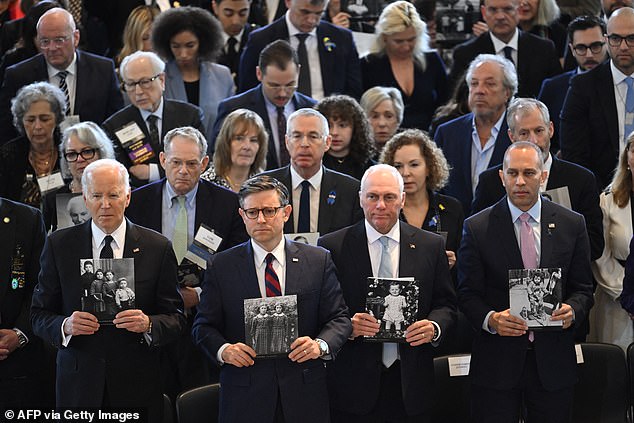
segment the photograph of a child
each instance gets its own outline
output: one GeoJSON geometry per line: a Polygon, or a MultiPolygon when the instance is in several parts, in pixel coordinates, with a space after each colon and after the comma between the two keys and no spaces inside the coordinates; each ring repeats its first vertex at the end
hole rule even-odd
{"type": "Polygon", "coordinates": [[[561,268],[550,268],[548,269],[514,269],[509,271],[509,291],[510,313],[524,319],[530,329],[560,328],[563,322],[551,320],[552,313],[561,306],[562,297],[561,268]]]}
{"type": "Polygon", "coordinates": [[[377,319],[381,325],[378,333],[373,337],[366,337],[365,339],[371,341],[405,342],[405,329],[417,319],[419,295],[419,289],[418,282],[410,278],[386,279],[368,278],[368,294],[366,300],[367,311],[377,319]]]}
{"type": "Polygon", "coordinates": [[[90,313],[96,316],[100,323],[110,323],[120,311],[135,308],[134,273],[134,259],[130,258],[121,259],[80,259],[80,271],[82,283],[81,300],[82,310],[90,313]]]}
{"type": "Polygon", "coordinates": [[[288,354],[290,350],[290,345],[297,337],[297,295],[249,299],[244,300],[245,329],[246,343],[254,349],[259,357],[268,357],[288,354]]]}

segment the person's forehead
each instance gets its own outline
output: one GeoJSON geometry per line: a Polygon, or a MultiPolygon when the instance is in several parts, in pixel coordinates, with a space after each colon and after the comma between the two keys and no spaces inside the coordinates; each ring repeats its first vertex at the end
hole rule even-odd
{"type": "Polygon", "coordinates": [[[321,3],[315,4],[311,4],[310,0],[292,0],[291,3],[291,9],[296,10],[304,9],[311,10],[320,10],[324,9],[325,4],[323,2],[321,3]]]}
{"type": "Polygon", "coordinates": [[[152,64],[150,60],[146,58],[139,58],[130,61],[125,69],[125,77],[137,77],[152,77],[154,72],[152,64]]]}
{"type": "Polygon", "coordinates": [[[298,129],[321,132],[322,129],[321,120],[319,117],[312,115],[301,115],[295,117],[289,124],[290,130],[294,130],[298,129]]]}
{"type": "Polygon", "coordinates": [[[505,7],[512,7],[517,5],[517,1],[515,0],[485,0],[484,3],[485,6],[496,7],[504,8],[505,7]]]}
{"type": "Polygon", "coordinates": [[[498,64],[490,61],[486,61],[479,64],[475,67],[472,73],[472,79],[493,79],[501,81],[503,77],[503,72],[501,66],[498,64]]]}
{"type": "Polygon", "coordinates": [[[398,180],[395,175],[390,172],[386,171],[380,171],[369,174],[366,180],[364,186],[364,192],[392,192],[399,193],[399,184],[398,180]]]}
{"type": "Polygon", "coordinates": [[[230,9],[235,11],[240,10],[247,8],[249,8],[249,2],[246,0],[225,0],[220,3],[219,7],[222,9],[230,9]]]}
{"type": "Polygon", "coordinates": [[[596,27],[589,28],[582,30],[577,30],[573,32],[573,42],[581,38],[590,40],[589,42],[599,41],[603,41],[603,32],[600,26],[594,26],[596,27]]]}
{"type": "Polygon", "coordinates": [[[248,194],[244,199],[245,208],[261,207],[262,206],[271,207],[275,207],[280,206],[279,198],[276,190],[272,189],[248,194]]]}

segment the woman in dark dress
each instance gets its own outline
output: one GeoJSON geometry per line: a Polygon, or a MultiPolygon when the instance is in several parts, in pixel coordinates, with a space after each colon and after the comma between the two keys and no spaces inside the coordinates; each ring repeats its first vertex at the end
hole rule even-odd
{"type": "Polygon", "coordinates": [[[370,50],[370,54],[364,57],[361,62],[361,68],[364,91],[375,86],[396,87],[401,93],[405,107],[401,127],[428,130],[434,113],[437,107],[445,103],[448,96],[447,76],[444,64],[438,53],[429,49],[429,38],[425,24],[421,19],[414,5],[406,1],[398,1],[385,7],[376,26],[376,40],[370,50]]]}
{"type": "Polygon", "coordinates": [[[360,105],[351,97],[344,95],[334,95],[323,99],[317,104],[316,109],[327,118],[332,139],[330,148],[323,157],[323,165],[332,170],[349,175],[360,180],[366,169],[375,163],[372,159],[375,153],[370,125],[360,105]]]}

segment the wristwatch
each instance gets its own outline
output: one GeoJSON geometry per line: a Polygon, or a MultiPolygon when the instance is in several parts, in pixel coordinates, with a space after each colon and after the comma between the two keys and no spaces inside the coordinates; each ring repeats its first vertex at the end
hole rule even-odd
{"type": "Polygon", "coordinates": [[[318,338],[317,338],[314,340],[318,343],[319,349],[320,352],[319,357],[322,357],[329,354],[329,348],[328,344],[324,341],[318,338]]]}
{"type": "Polygon", "coordinates": [[[13,329],[13,330],[16,334],[18,338],[18,342],[19,342],[18,348],[23,348],[28,342],[28,341],[25,335],[20,331],[16,329],[13,329]]]}

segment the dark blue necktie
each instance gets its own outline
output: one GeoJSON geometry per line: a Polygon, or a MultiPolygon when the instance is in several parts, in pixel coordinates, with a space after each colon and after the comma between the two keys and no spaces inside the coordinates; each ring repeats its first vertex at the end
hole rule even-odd
{"type": "Polygon", "coordinates": [[[310,232],[310,184],[308,180],[304,180],[302,183],[302,189],[300,199],[299,213],[297,233],[301,233],[310,232]]]}

